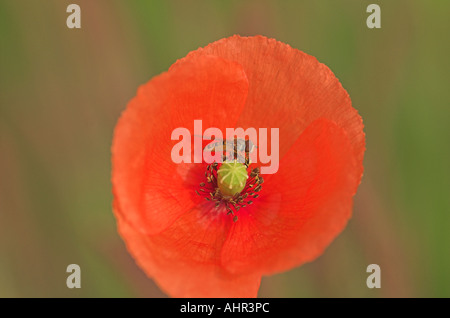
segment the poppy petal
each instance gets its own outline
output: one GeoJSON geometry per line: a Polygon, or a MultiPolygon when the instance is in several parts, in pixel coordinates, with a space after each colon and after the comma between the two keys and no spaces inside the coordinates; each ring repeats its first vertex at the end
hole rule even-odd
{"type": "Polygon", "coordinates": [[[351,215],[353,194],[361,176],[359,167],[346,132],[335,123],[325,119],[321,119],[314,122],[307,128],[281,161],[279,172],[266,181],[260,196],[248,211],[239,215],[239,221],[233,224],[222,250],[222,264],[232,273],[255,272],[270,274],[282,271],[312,260],[319,256],[330,243],[344,228],[351,215]]]}
{"type": "Polygon", "coordinates": [[[186,58],[193,58],[201,54],[216,55],[238,63],[242,65],[250,83],[248,97],[244,110],[239,119],[237,126],[245,129],[251,127],[280,128],[280,158],[284,155],[310,123],[319,118],[326,118],[335,122],[346,131],[350,141],[357,160],[362,161],[365,148],[365,140],[362,120],[357,111],[352,107],[350,97],[333,73],[326,65],[318,62],[316,58],[277,40],[267,38],[263,36],[241,37],[236,35],[212,43],[189,54],[186,58]]]}
{"type": "Polygon", "coordinates": [[[198,164],[175,164],[171,158],[171,150],[177,141],[170,142],[172,132],[175,128],[193,125],[189,129],[192,137],[194,120],[202,119],[204,127],[217,127],[224,131],[225,127],[233,127],[244,106],[248,90],[248,83],[245,73],[239,64],[214,56],[200,56],[179,63],[182,67],[174,68],[158,76],[139,88],[137,96],[131,101],[121,117],[116,127],[112,149],[112,158],[113,170],[112,174],[113,190],[117,202],[118,212],[131,224],[143,233],[152,234],[162,231],[172,223],[181,215],[199,202],[200,198],[195,195],[193,184],[198,185],[199,177],[204,173],[198,164]]]}
{"type": "Polygon", "coordinates": [[[118,216],[118,223],[119,231],[125,242],[130,253],[147,275],[155,280],[161,289],[173,297],[256,297],[262,275],[233,275],[223,269],[216,260],[220,255],[220,250],[230,225],[229,219],[218,213],[218,219],[212,218],[210,214],[206,214],[200,209],[196,208],[184,214],[168,229],[157,235],[145,235],[138,231],[127,223],[122,217],[118,216]]]}

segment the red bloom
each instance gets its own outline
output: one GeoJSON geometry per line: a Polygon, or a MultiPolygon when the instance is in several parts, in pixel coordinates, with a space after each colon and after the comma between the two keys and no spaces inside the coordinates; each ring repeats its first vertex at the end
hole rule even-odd
{"type": "Polygon", "coordinates": [[[112,150],[114,207],[120,233],[140,267],[169,295],[179,297],[256,297],[262,276],[284,271],[317,258],[337,235],[342,231],[351,215],[352,199],[360,182],[363,170],[362,162],[365,146],[362,120],[353,107],[348,95],[332,72],[313,57],[282,43],[260,36],[245,38],[235,36],[215,42],[193,52],[174,64],[167,72],[157,76],[141,87],[120,118],[115,131],[112,150]],[[195,119],[203,119],[203,127],[216,127],[224,131],[228,127],[279,127],[280,166],[277,173],[264,176],[264,184],[251,204],[246,204],[235,213],[239,218],[237,222],[222,208],[216,209],[214,201],[207,201],[196,193],[205,179],[206,164],[175,164],[171,158],[172,141],[171,134],[176,127],[192,128],[195,119]]]}

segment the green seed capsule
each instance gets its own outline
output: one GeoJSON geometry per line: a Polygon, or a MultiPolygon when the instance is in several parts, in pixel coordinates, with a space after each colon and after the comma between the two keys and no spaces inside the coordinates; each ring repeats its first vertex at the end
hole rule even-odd
{"type": "Polygon", "coordinates": [[[232,162],[227,162],[223,163],[218,171],[218,185],[221,192],[223,196],[229,196],[231,197],[240,192],[244,189],[248,176],[247,170],[245,165],[236,161],[232,162]]]}

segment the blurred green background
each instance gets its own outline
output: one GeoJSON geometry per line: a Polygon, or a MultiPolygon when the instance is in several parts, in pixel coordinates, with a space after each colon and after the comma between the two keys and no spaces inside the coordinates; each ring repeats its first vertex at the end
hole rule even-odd
{"type": "Polygon", "coordinates": [[[395,1],[335,0],[307,1],[222,0],[185,1],[52,0],[38,1],[0,0],[0,297],[166,297],[155,284],[142,273],[128,254],[116,231],[116,223],[111,211],[110,150],[113,129],[121,111],[135,94],[138,86],[163,71],[190,51],[232,34],[251,35],[260,34],[275,38],[316,57],[331,68],[350,94],[354,105],[363,117],[367,139],[364,178],[355,199],[354,216],[345,230],[316,261],[282,274],[264,278],[259,293],[260,297],[450,297],[450,82],[449,1],[399,0],[395,1]],[[81,6],[82,29],[66,28],[66,6],[74,2],[81,6]],[[72,263],[81,265],[82,289],[66,288],[66,266],[72,263]],[[371,3],[381,4],[382,29],[368,29],[366,7],[371,3]],[[368,289],[366,267],[373,262],[381,266],[382,289],[368,289]]]}

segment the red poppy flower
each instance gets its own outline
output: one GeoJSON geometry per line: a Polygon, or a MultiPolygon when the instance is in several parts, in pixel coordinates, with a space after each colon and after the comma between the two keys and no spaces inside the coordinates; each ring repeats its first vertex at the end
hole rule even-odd
{"type": "Polygon", "coordinates": [[[155,77],[140,88],[123,113],[116,127],[112,148],[114,208],[120,233],[129,251],[143,270],[169,295],[177,297],[256,297],[261,277],[290,269],[317,258],[345,226],[351,215],[352,201],[363,172],[362,162],[365,146],[362,120],[354,108],[348,95],[331,71],[313,57],[278,41],[260,36],[252,37],[233,36],[216,42],[192,52],[174,64],[167,72],[155,77]],[[172,146],[171,133],[175,128],[184,127],[193,130],[193,121],[202,118],[203,127],[216,127],[224,131],[228,127],[279,128],[280,165],[277,173],[264,176],[264,184],[255,173],[248,178],[246,188],[240,195],[247,197],[233,213],[239,219],[236,223],[226,206],[215,207],[219,201],[207,196],[218,184],[209,182],[204,175],[217,178],[217,170],[204,163],[174,163],[171,158],[172,146]]]}

